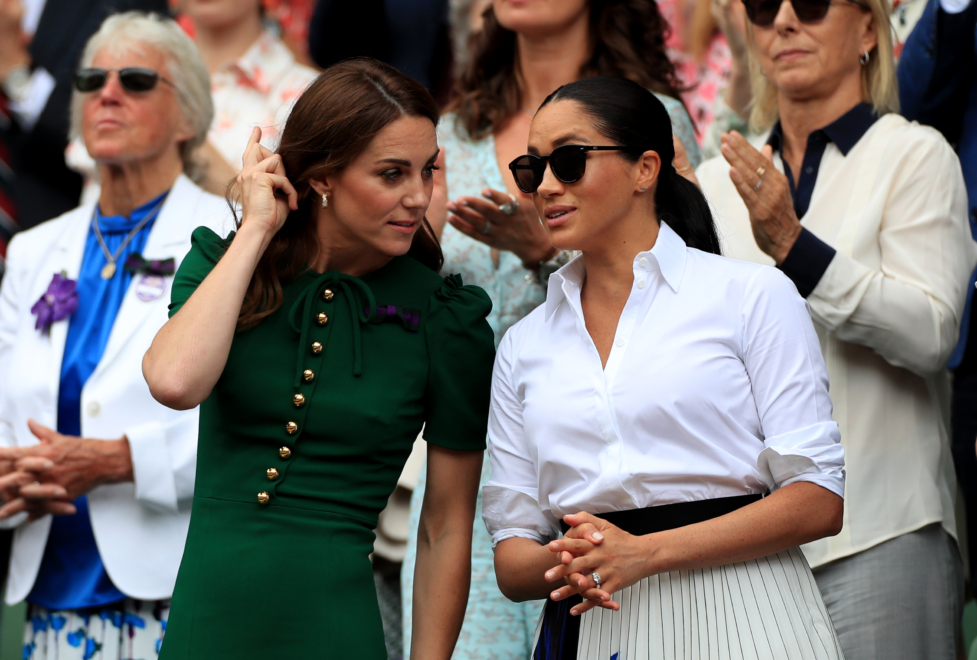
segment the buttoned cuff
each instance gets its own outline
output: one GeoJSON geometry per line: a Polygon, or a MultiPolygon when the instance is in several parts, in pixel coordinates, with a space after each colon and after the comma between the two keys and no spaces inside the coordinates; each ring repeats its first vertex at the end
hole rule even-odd
{"type": "Polygon", "coordinates": [[[778,267],[783,272],[792,280],[801,296],[807,298],[818,284],[836,254],[835,249],[821,240],[806,228],[802,228],[793,246],[785,259],[778,267]]]}
{"type": "Polygon", "coordinates": [[[159,422],[150,422],[125,429],[125,435],[129,442],[132,461],[136,500],[149,507],[167,513],[176,513],[178,509],[178,501],[176,485],[169,454],[164,426],[159,422]]]}
{"type": "Polygon", "coordinates": [[[24,132],[30,132],[38,121],[50,97],[56,86],[56,79],[45,68],[37,68],[32,72],[26,93],[23,98],[10,100],[9,107],[10,111],[16,115],[24,132]]]}

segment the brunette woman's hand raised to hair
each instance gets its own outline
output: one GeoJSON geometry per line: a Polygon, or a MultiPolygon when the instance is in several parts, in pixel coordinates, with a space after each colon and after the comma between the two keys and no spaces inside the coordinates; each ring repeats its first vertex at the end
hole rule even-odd
{"type": "Polygon", "coordinates": [[[281,157],[260,144],[261,128],[255,126],[242,159],[243,168],[236,178],[242,206],[242,230],[246,222],[269,232],[269,236],[273,235],[281,228],[290,211],[297,209],[298,199],[296,190],[287,178],[281,157]]]}
{"type": "Polygon", "coordinates": [[[143,372],[153,397],[163,405],[180,410],[193,408],[206,399],[224,370],[244,298],[257,265],[274,235],[284,223],[290,209],[297,209],[297,193],[286,177],[281,158],[260,145],[261,130],[256,128],[251,137],[244,158],[244,167],[237,180],[243,209],[240,228],[223,256],[178,312],[161,329],[143,360],[143,372]]]}

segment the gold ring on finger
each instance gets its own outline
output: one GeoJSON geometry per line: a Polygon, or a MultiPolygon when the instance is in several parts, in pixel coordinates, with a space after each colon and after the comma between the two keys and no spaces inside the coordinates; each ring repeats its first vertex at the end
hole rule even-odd
{"type": "Polygon", "coordinates": [[[761,165],[756,170],[757,175],[762,178],[763,174],[765,173],[766,169],[765,167],[761,165]]]}

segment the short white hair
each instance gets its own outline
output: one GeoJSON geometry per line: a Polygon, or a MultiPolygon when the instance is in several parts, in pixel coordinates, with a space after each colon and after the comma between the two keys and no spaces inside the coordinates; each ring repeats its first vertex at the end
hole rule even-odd
{"type": "MultiPolygon", "coordinates": [[[[175,21],[154,13],[130,11],[111,15],[102,24],[97,32],[88,40],[81,58],[79,68],[90,67],[97,53],[106,47],[116,52],[138,51],[144,46],[160,52],[166,60],[166,72],[159,72],[173,83],[182,117],[194,135],[179,146],[185,174],[198,181],[204,173],[192,154],[206,140],[214,115],[209,74],[195,44],[175,21]]],[[[72,137],[82,136],[82,109],[84,94],[75,89],[72,100],[72,137]]]]}

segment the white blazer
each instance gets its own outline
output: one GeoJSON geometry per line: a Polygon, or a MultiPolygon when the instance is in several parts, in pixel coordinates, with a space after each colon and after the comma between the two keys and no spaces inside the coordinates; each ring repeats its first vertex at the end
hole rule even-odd
{"type": "MultiPolygon", "coordinates": [[[[101,486],[88,493],[92,527],[101,558],[112,581],[125,595],[142,600],[168,599],[172,594],[188,530],[196,467],[198,410],[177,412],[154,401],[142,374],[141,361],[157,332],[167,320],[172,277],[166,277],[163,294],[147,302],[137,296],[138,275],[127,291],[100,362],[81,392],[81,433],[85,438],[114,439],[127,436],[131,449],[135,482],[101,486]]],[[[31,307],[45,292],[54,274],[65,270],[71,279],[77,279],[95,205],[87,204],[15,236],[9,245],[6,272],[0,290],[0,445],[27,446],[38,443],[26,424],[28,417],[55,429],[60,372],[69,321],[52,323],[49,335],[36,330],[31,307]]],[[[203,224],[222,234],[231,228],[231,215],[224,200],[202,190],[182,174],[176,181],[148,237],[143,254],[147,259],[175,258],[178,265],[189,250],[191,231],[203,224]]],[[[5,521],[16,527],[6,594],[7,603],[18,603],[28,595],[36,579],[51,524],[50,515],[29,524],[23,514],[5,521]]]]}

